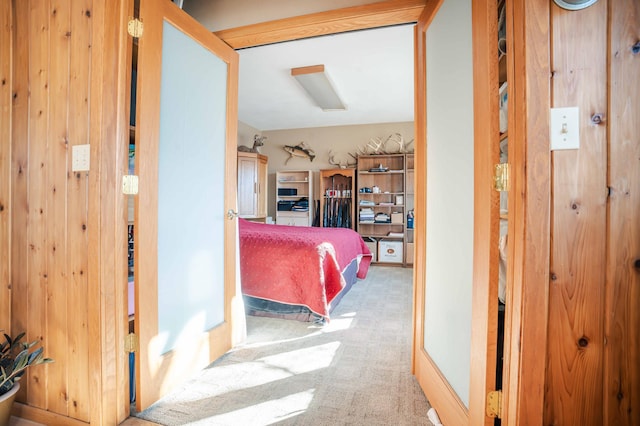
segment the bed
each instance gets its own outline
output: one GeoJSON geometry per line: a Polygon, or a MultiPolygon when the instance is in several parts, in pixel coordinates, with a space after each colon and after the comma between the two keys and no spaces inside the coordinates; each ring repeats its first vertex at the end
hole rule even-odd
{"type": "Polygon", "coordinates": [[[331,312],[356,281],[366,277],[372,257],[368,247],[357,232],[344,228],[323,228],[265,224],[239,219],[241,287],[247,313],[252,315],[321,322],[328,321],[331,312]]]}

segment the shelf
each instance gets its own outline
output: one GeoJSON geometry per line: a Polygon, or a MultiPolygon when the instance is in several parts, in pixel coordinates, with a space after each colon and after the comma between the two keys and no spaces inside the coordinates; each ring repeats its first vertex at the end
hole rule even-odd
{"type": "Polygon", "coordinates": [[[299,226],[313,226],[313,211],[314,207],[313,192],[313,176],[312,171],[308,170],[287,170],[276,172],[276,224],[282,225],[299,226]],[[295,204],[300,202],[301,199],[306,199],[308,203],[308,209],[304,210],[290,210],[295,204]],[[279,194],[280,189],[288,189],[282,192],[295,192],[295,194],[279,194]],[[286,208],[280,211],[279,207],[286,208]]]}
{"type": "Polygon", "coordinates": [[[364,175],[379,175],[398,174],[403,174],[405,173],[404,170],[391,170],[384,172],[374,172],[366,171],[362,170],[364,171],[360,171],[357,173],[364,175]]]}

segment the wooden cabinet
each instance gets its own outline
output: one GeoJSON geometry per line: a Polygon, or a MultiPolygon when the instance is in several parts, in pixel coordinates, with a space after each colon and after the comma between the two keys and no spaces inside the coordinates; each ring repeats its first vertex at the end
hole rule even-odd
{"type": "Polygon", "coordinates": [[[312,226],[313,222],[313,173],[309,170],[297,171],[281,171],[276,173],[276,224],[280,225],[303,226],[312,226]]]}
{"type": "Polygon", "coordinates": [[[242,152],[238,152],[237,171],[237,193],[238,215],[242,218],[265,221],[267,214],[267,203],[268,157],[257,153],[242,152]]]}
{"type": "Polygon", "coordinates": [[[319,227],[341,227],[355,229],[354,202],[355,169],[327,169],[320,171],[319,179],[320,187],[319,197],[320,201],[320,212],[319,227]]]}
{"type": "Polygon", "coordinates": [[[357,230],[366,241],[377,243],[377,262],[405,265],[405,236],[406,202],[405,184],[406,180],[405,165],[405,154],[389,154],[387,155],[367,155],[358,157],[357,174],[357,195],[358,205],[357,230]]]}

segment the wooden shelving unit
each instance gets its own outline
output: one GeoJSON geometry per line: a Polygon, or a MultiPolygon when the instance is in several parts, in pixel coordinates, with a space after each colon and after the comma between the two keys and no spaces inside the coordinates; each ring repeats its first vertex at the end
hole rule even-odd
{"type": "Polygon", "coordinates": [[[313,222],[313,172],[309,170],[281,171],[276,173],[276,224],[280,225],[303,226],[312,226],[313,222]],[[293,207],[296,203],[300,204],[301,199],[308,199],[308,209],[305,211],[296,211],[293,207]]]}
{"type": "Polygon", "coordinates": [[[405,183],[406,177],[405,154],[387,154],[385,155],[373,155],[359,156],[357,168],[357,209],[357,230],[366,241],[375,242],[377,247],[376,259],[378,263],[405,265],[406,217],[406,200],[405,183]]]}
{"type": "Polygon", "coordinates": [[[320,187],[319,197],[320,199],[320,214],[319,227],[341,227],[355,229],[355,173],[355,169],[326,169],[320,171],[319,179],[320,187]]]}

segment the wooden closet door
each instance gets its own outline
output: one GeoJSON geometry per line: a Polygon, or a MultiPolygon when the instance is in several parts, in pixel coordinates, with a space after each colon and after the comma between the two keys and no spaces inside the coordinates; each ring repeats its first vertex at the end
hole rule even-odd
{"type": "Polygon", "coordinates": [[[235,296],[236,220],[227,220],[227,211],[236,209],[236,161],[238,56],[233,50],[168,0],[141,0],[140,12],[145,34],[140,38],[137,80],[136,149],[136,167],[140,181],[135,214],[135,272],[136,282],[135,329],[139,339],[139,350],[136,354],[137,409],[142,410],[232,347],[233,315],[231,303],[235,296]]]}

